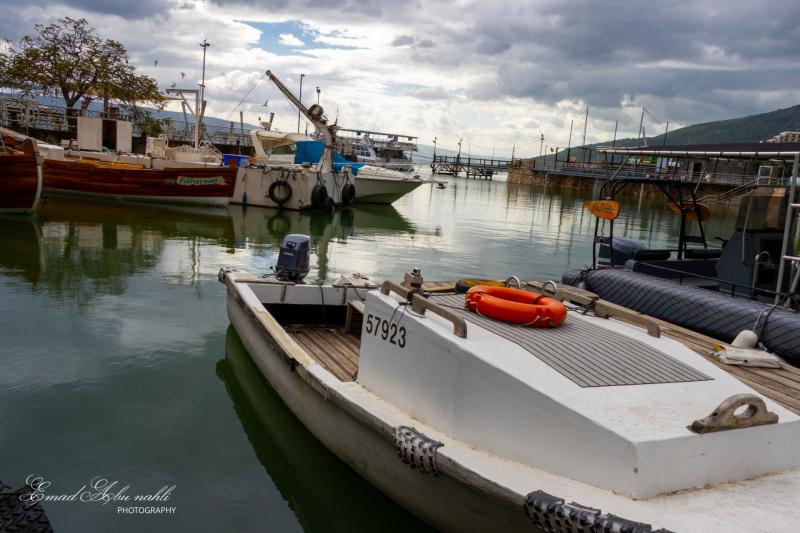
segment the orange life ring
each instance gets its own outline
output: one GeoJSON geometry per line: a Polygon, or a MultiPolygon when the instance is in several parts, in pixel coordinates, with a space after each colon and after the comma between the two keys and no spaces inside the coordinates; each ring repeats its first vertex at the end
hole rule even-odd
{"type": "Polygon", "coordinates": [[[567,309],[562,303],[555,299],[523,290],[505,287],[497,287],[478,285],[469,289],[465,297],[465,304],[466,308],[485,316],[506,322],[544,328],[560,326],[565,320],[567,315],[567,309]]]}

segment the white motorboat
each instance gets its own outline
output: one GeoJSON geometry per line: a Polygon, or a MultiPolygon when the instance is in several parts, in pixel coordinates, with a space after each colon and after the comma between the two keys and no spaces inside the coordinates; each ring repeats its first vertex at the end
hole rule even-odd
{"type": "Polygon", "coordinates": [[[422,185],[433,183],[432,180],[423,178],[416,174],[405,173],[387,168],[369,165],[365,165],[358,169],[355,177],[356,195],[356,202],[362,203],[391,204],[406,195],[412,192],[422,185]]]}
{"type": "Polygon", "coordinates": [[[422,294],[419,272],[407,276],[402,286],[386,282],[379,288],[351,278],[327,286],[305,285],[262,278],[242,272],[220,270],[220,279],[227,285],[227,314],[255,362],[288,407],[327,448],[388,496],[438,529],[461,531],[654,531],[794,531],[800,518],[797,497],[800,492],[800,418],[673,339],[661,336],[659,325],[631,312],[630,320],[600,317],[587,309],[573,308],[562,326],[546,330],[498,322],[465,310],[462,294],[422,294]]]}

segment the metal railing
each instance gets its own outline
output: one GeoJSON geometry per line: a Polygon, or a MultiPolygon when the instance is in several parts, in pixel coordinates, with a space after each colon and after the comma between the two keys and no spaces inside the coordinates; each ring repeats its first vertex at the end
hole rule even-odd
{"type": "Polygon", "coordinates": [[[620,163],[586,163],[536,160],[522,160],[511,163],[509,167],[566,176],[584,177],[598,179],[607,179],[616,174],[616,178],[629,178],[669,180],[706,184],[717,184],[737,187],[768,186],[783,186],[789,183],[787,178],[761,177],[753,173],[736,173],[705,171],[689,171],[685,169],[677,169],[673,167],[659,167],[650,163],[626,163],[620,168],[620,163]]]}
{"type": "MultiPolygon", "coordinates": [[[[40,103],[36,100],[0,95],[0,125],[18,131],[41,130],[72,134],[73,138],[77,136],[77,116],[104,117],[103,112],[89,109],[84,110],[40,103]]],[[[225,145],[240,145],[247,148],[252,145],[249,130],[243,130],[232,122],[227,126],[203,124],[201,137],[212,144],[225,145]]],[[[195,122],[167,119],[157,119],[161,130],[171,142],[193,142],[194,138],[195,122]]],[[[120,110],[116,110],[108,118],[130,120],[130,116],[120,110]]],[[[133,136],[142,136],[144,124],[133,122],[133,136]]]]}

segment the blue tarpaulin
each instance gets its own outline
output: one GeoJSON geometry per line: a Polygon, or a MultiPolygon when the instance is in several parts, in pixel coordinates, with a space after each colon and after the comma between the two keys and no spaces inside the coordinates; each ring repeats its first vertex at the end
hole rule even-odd
{"type": "Polygon", "coordinates": [[[359,169],[365,165],[361,163],[355,163],[346,159],[344,156],[337,152],[334,152],[333,161],[333,170],[337,173],[341,171],[341,169],[352,165],[352,175],[356,176],[359,169]]]}
{"type": "MultiPolygon", "coordinates": [[[[294,161],[295,165],[304,163],[315,164],[319,163],[324,152],[324,142],[315,140],[313,141],[297,141],[294,161]]],[[[357,171],[365,164],[356,163],[349,161],[339,153],[334,152],[333,163],[333,171],[336,173],[340,172],[343,168],[352,166],[352,174],[357,176],[357,171]]]]}
{"type": "Polygon", "coordinates": [[[312,141],[297,141],[294,162],[296,164],[302,164],[306,163],[311,164],[315,164],[320,161],[324,152],[324,142],[314,140],[312,141]]]}

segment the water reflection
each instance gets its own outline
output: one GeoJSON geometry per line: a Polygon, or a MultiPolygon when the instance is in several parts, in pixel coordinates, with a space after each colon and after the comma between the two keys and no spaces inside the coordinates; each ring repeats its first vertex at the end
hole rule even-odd
{"type": "Polygon", "coordinates": [[[41,227],[36,215],[22,216],[0,215],[0,271],[3,275],[13,278],[20,278],[34,286],[39,282],[40,275],[44,268],[43,261],[41,227]]]}
{"type": "Polygon", "coordinates": [[[290,412],[265,380],[245,349],[233,328],[229,326],[225,341],[225,358],[217,363],[217,374],[224,383],[243,428],[259,460],[283,497],[288,501],[303,529],[308,532],[363,531],[427,531],[427,527],[376,490],[325,448],[290,412]]]}
{"type": "MultiPolygon", "coordinates": [[[[322,282],[342,273],[336,260],[340,252],[348,252],[347,244],[351,241],[376,241],[382,244],[390,243],[397,239],[413,238],[417,231],[416,227],[393,206],[354,206],[330,212],[318,212],[276,211],[268,208],[232,206],[227,207],[232,220],[238,248],[248,250],[249,254],[239,266],[259,272],[265,272],[270,264],[274,264],[282,238],[289,233],[307,234],[311,237],[312,254],[311,271],[308,279],[312,282],[322,282]],[[267,261],[247,261],[266,256],[267,261]]],[[[358,269],[358,260],[348,263],[346,273],[351,273],[358,269]]]]}
{"type": "Polygon", "coordinates": [[[369,206],[341,209],[332,213],[277,211],[271,209],[235,206],[212,208],[103,203],[59,198],[50,202],[33,217],[0,217],[0,271],[11,278],[24,280],[35,290],[46,290],[60,301],[68,301],[84,311],[99,295],[123,295],[131,276],[160,268],[170,283],[199,287],[200,277],[213,275],[220,266],[239,266],[263,272],[275,261],[282,237],[291,232],[311,235],[313,250],[312,279],[321,280],[328,278],[332,243],[343,246],[350,239],[374,238],[383,241],[396,235],[413,236],[417,229],[392,206],[369,206]]]}

